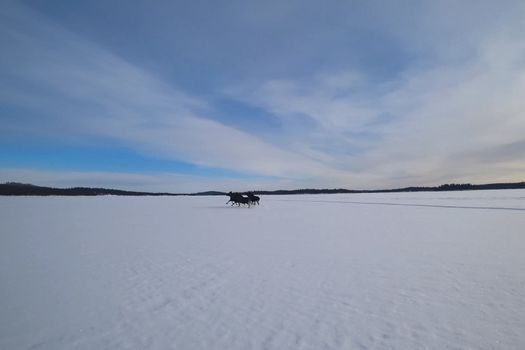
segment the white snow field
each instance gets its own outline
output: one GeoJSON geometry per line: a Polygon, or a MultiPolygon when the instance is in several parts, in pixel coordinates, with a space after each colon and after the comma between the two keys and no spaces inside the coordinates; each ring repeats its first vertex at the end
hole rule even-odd
{"type": "Polygon", "coordinates": [[[0,349],[415,349],[525,349],[525,190],[497,191],[332,195],[262,196],[260,207],[240,208],[225,205],[228,197],[0,197],[0,349]]]}

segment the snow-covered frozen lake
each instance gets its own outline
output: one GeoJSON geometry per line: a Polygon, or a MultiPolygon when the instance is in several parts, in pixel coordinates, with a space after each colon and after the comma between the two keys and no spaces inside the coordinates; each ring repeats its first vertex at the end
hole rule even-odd
{"type": "Polygon", "coordinates": [[[227,197],[0,197],[0,349],[398,349],[525,349],[525,190],[460,192],[282,196],[262,196],[260,207],[240,208],[225,206],[227,197]]]}

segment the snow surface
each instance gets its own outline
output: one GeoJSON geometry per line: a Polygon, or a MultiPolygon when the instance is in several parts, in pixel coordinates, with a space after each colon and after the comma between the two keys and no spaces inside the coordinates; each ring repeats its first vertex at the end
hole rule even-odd
{"type": "Polygon", "coordinates": [[[482,349],[525,349],[525,190],[459,192],[332,195],[262,196],[260,207],[242,208],[225,206],[226,197],[0,197],[0,349],[482,349]]]}

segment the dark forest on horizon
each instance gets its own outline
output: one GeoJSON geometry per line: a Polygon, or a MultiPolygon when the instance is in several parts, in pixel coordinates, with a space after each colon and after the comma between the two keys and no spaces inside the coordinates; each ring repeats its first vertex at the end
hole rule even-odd
{"type": "MultiPolygon", "coordinates": [[[[216,191],[210,191],[190,193],[147,192],[131,191],[114,189],[85,187],[57,188],[33,185],[14,182],[7,182],[0,185],[0,195],[7,196],[92,196],[107,195],[130,196],[173,196],[226,195],[228,192],[216,191]]],[[[453,191],[480,190],[517,189],[525,189],[525,182],[518,182],[516,183],[467,184],[445,184],[438,186],[416,186],[393,189],[367,190],[351,190],[342,188],[336,189],[306,189],[266,191],[262,190],[250,191],[261,195],[281,195],[304,194],[325,194],[356,193],[381,193],[404,192],[430,192],[453,191]]]]}

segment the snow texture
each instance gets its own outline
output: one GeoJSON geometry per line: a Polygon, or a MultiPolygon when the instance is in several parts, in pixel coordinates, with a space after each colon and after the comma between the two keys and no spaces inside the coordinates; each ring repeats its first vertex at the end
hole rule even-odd
{"type": "Polygon", "coordinates": [[[388,349],[525,349],[525,190],[457,192],[331,195],[262,196],[261,206],[238,208],[225,205],[228,197],[0,197],[0,349],[388,349]]]}

